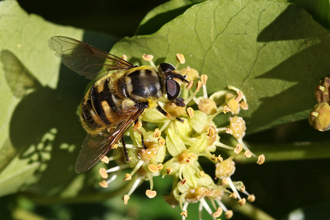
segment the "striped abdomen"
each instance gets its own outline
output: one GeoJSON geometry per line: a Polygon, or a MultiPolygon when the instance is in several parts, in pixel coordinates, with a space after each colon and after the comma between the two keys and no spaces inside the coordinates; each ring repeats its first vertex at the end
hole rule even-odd
{"type": "Polygon", "coordinates": [[[97,133],[101,130],[105,129],[110,125],[115,123],[119,117],[118,112],[121,108],[122,101],[124,100],[114,95],[110,88],[110,83],[109,85],[110,77],[105,77],[107,78],[102,79],[97,82],[90,88],[86,94],[82,103],[81,104],[81,120],[84,127],[89,133],[97,133]]]}

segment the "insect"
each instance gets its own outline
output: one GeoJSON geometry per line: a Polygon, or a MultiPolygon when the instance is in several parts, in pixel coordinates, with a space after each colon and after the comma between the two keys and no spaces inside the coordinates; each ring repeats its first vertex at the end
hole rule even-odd
{"type": "Polygon", "coordinates": [[[159,102],[172,101],[180,106],[184,106],[183,98],[177,98],[180,94],[180,84],[177,82],[188,82],[185,76],[180,75],[173,65],[168,63],[162,63],[156,68],[152,66],[136,66],[112,54],[103,51],[93,46],[71,38],[62,36],[55,36],[50,39],[50,44],[52,48],[62,59],[63,64],[80,75],[95,81],[93,85],[89,88],[82,101],[80,107],[80,120],[84,129],[88,132],[87,136],[83,142],[75,167],[75,173],[81,173],[87,171],[97,164],[115,145],[121,138],[125,156],[127,161],[129,160],[123,137],[124,134],[132,124],[137,123],[140,115],[148,108],[155,108],[169,118],[169,114],[159,105],[159,102]],[[102,73],[107,73],[101,78],[102,73]]]}

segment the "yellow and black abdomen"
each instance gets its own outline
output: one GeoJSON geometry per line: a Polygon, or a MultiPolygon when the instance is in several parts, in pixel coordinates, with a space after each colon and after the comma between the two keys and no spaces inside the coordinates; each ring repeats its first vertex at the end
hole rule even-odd
{"type": "Polygon", "coordinates": [[[81,104],[81,115],[80,115],[82,123],[85,129],[88,133],[95,134],[109,127],[109,125],[114,124],[118,120],[119,116],[118,111],[120,111],[123,100],[115,95],[113,91],[111,91],[110,84],[110,77],[105,77],[93,84],[93,85],[87,92],[81,104]]]}

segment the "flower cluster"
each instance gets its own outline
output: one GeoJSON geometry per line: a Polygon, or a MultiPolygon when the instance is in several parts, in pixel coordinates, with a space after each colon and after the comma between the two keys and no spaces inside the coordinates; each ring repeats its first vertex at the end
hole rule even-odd
{"type": "MultiPolygon", "coordinates": [[[[242,117],[237,116],[241,110],[247,110],[248,106],[246,98],[242,91],[229,85],[227,90],[218,91],[209,96],[207,92],[207,75],[199,75],[198,71],[188,66],[179,70],[180,74],[187,76],[188,84],[181,83],[182,91],[181,95],[184,100],[185,106],[181,107],[170,101],[160,104],[172,117],[166,117],[155,109],[147,109],[140,118],[141,122],[128,131],[133,143],[127,145],[129,152],[130,163],[126,164],[121,160],[121,151],[117,149],[116,154],[109,158],[105,157],[102,161],[117,160],[119,165],[108,170],[101,168],[100,173],[104,180],[99,183],[103,187],[107,187],[109,183],[116,179],[120,170],[131,168],[131,172],[125,175],[124,181],[134,181],[132,188],[123,198],[126,205],[131,195],[141,182],[146,180],[150,182],[150,187],[145,194],[150,198],[156,197],[157,193],[154,189],[153,178],[157,176],[171,176],[173,180],[172,192],[164,196],[165,201],[172,206],[180,205],[182,220],[188,216],[188,204],[199,202],[200,217],[204,208],[214,219],[224,213],[226,218],[231,218],[233,214],[232,210],[228,210],[221,200],[225,193],[238,200],[239,205],[244,205],[247,199],[240,197],[243,192],[247,197],[248,201],[253,202],[255,197],[247,192],[244,185],[241,181],[233,181],[231,177],[235,171],[235,165],[234,158],[242,153],[246,158],[256,157],[243,142],[246,128],[245,122],[242,117]],[[204,172],[199,160],[203,156],[215,165],[215,174],[210,175],[204,172]],[[217,116],[223,114],[231,114],[227,127],[217,127],[213,120],[217,116]],[[229,146],[221,142],[219,134],[225,133],[232,135],[237,141],[236,146],[229,146]],[[214,153],[221,149],[232,151],[226,159],[214,153]],[[197,97],[199,90],[203,94],[197,97]]],[[[183,55],[177,54],[178,65],[184,63],[183,55]]],[[[262,164],[265,160],[265,156],[259,155],[257,163],[262,164]]],[[[152,57],[144,56],[145,60],[152,62],[152,57]]]]}
{"type": "Polygon", "coordinates": [[[315,105],[311,112],[309,116],[309,124],[317,130],[322,132],[326,131],[330,129],[330,105],[329,107],[330,99],[330,76],[326,76],[320,80],[317,86],[316,86],[314,95],[318,103],[315,105]]]}

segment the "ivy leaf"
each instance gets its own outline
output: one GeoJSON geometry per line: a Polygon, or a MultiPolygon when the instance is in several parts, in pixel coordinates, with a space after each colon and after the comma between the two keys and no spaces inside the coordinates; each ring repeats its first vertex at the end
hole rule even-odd
{"type": "Polygon", "coordinates": [[[329,1],[327,0],[317,0],[313,1],[305,0],[292,0],[288,1],[291,2],[301,6],[308,12],[313,16],[313,18],[326,28],[330,29],[330,8],[329,1]]]}
{"type": "MultiPolygon", "coordinates": [[[[111,52],[118,55],[125,53],[129,57],[131,62],[141,64],[139,57],[144,53],[154,55],[155,64],[165,61],[175,63],[175,53],[183,53],[186,57],[186,64],[209,76],[208,84],[208,92],[211,93],[223,89],[229,85],[235,86],[244,92],[248,100],[249,110],[241,114],[247,122],[247,134],[272,127],[280,124],[307,118],[309,112],[316,102],[313,96],[314,87],[320,78],[328,74],[330,65],[328,61],[330,57],[329,50],[330,41],[328,31],[313,20],[312,16],[301,7],[280,1],[226,1],[209,1],[194,5],[183,14],[166,24],[155,34],[148,36],[140,36],[124,39],[115,45],[111,52]]],[[[217,125],[226,125],[228,119],[224,117],[216,117],[217,125]]]]}
{"type": "MultiPolygon", "coordinates": [[[[33,14],[29,15],[21,9],[16,1],[2,1],[0,5],[0,57],[0,103],[1,107],[0,126],[0,196],[24,190],[45,196],[71,197],[78,193],[86,183],[86,175],[79,176],[74,173],[74,164],[82,143],[86,134],[80,124],[77,112],[78,107],[86,86],[89,82],[61,65],[61,61],[48,46],[48,40],[53,36],[60,35],[69,36],[87,42],[104,49],[108,50],[116,40],[107,36],[83,31],[84,30],[60,26],[45,21],[38,16],[33,14]]],[[[92,171],[87,175],[93,175],[92,171]]]]}
{"type": "Polygon", "coordinates": [[[170,1],[163,4],[155,8],[148,13],[140,23],[140,24],[135,34],[136,35],[144,35],[151,34],[155,32],[162,26],[176,17],[182,14],[187,9],[193,5],[201,2],[204,0],[177,0],[175,1],[170,1]]]}

